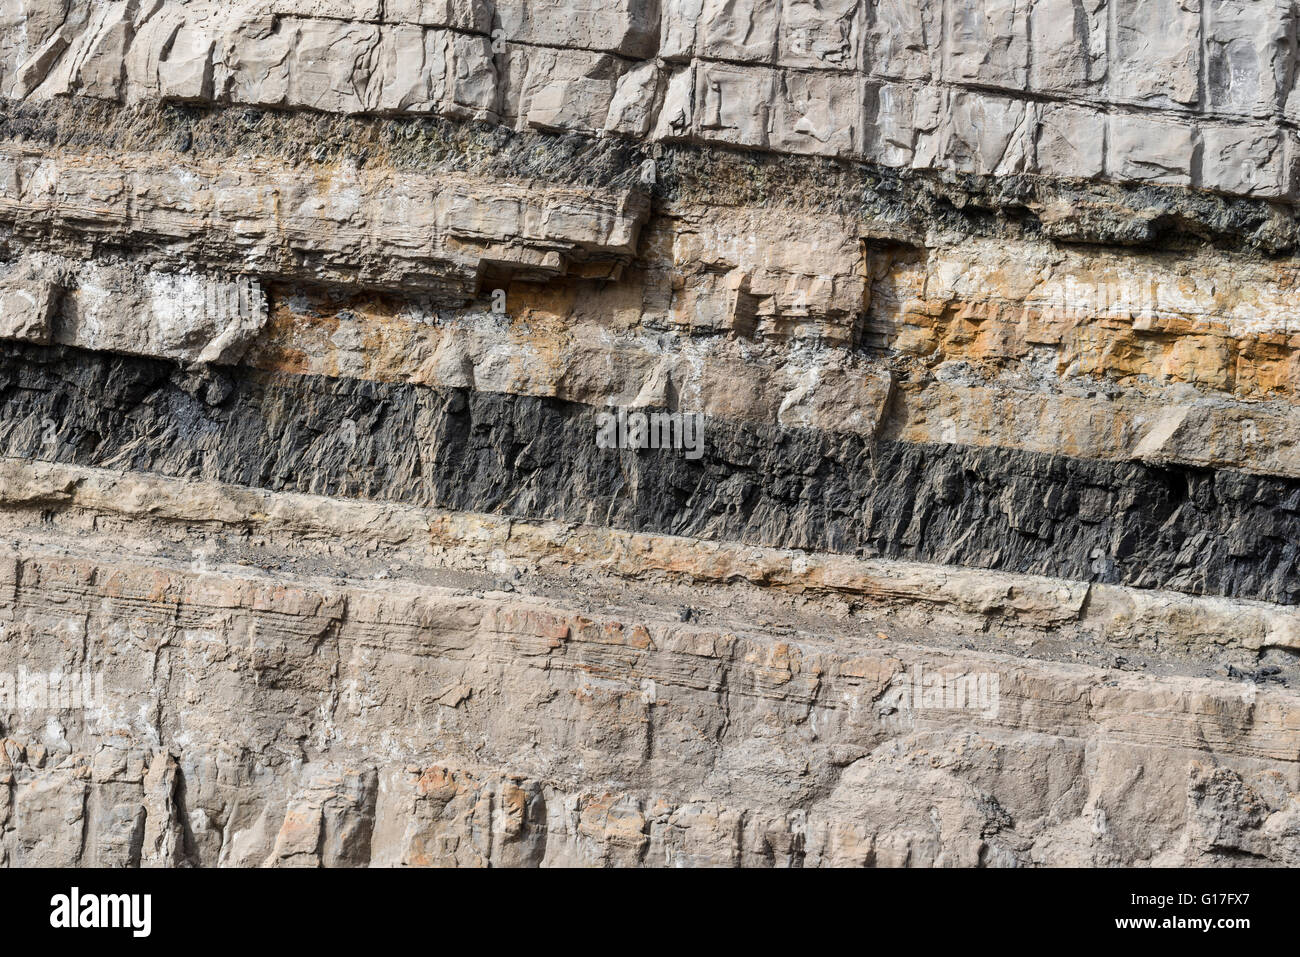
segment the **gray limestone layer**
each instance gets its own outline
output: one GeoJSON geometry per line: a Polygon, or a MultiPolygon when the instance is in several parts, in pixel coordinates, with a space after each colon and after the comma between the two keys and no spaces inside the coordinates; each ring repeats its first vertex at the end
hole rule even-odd
{"type": "Polygon", "coordinates": [[[374,0],[356,4],[271,0],[233,2],[9,0],[0,8],[0,94],[37,103],[73,95],[116,102],[174,102],[385,115],[435,115],[534,129],[662,143],[681,141],[869,161],[880,165],[997,175],[1039,173],[1056,177],[1197,187],[1233,195],[1283,199],[1294,195],[1300,91],[1293,0],[819,0],[619,0],[555,4],[537,0],[374,0]]]}

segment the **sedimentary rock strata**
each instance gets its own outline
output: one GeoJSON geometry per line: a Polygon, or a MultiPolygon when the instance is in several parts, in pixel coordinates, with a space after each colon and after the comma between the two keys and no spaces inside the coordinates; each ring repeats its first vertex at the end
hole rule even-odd
{"type": "Polygon", "coordinates": [[[1300,863],[1300,407],[1297,5],[1285,1],[667,0],[656,2],[13,0],[0,4],[0,863],[120,866],[982,865],[1300,863]],[[597,444],[598,417],[621,410],[634,429],[703,424],[698,457],[669,441],[597,444]]]}

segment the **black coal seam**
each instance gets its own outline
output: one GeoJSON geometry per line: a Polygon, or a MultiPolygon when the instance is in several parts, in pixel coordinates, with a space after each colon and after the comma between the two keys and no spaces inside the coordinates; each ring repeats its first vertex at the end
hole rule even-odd
{"type": "Polygon", "coordinates": [[[614,526],[623,529],[774,546],[905,559],[1295,604],[1300,591],[1300,481],[1228,471],[1082,459],[1005,449],[881,442],[854,435],[707,419],[704,456],[695,462],[674,451],[603,451],[595,446],[596,408],[550,399],[242,370],[186,370],[172,363],[63,348],[8,345],[0,348],[0,454],[227,482],[257,488],[614,526]]]}

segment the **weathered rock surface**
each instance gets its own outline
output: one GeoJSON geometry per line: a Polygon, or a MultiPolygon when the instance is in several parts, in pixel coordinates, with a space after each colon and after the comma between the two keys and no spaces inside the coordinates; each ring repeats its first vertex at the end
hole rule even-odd
{"type": "Polygon", "coordinates": [[[248,167],[168,161],[146,156],[127,166],[106,167],[72,155],[64,161],[46,151],[19,150],[0,156],[0,219],[25,246],[67,249],[64,237],[71,230],[83,240],[117,247],[162,263],[191,263],[338,282],[352,280],[427,289],[463,299],[477,291],[483,272],[495,266],[542,278],[566,273],[571,260],[590,267],[585,275],[610,275],[633,251],[645,209],[644,196],[628,191],[580,191],[493,182],[487,186],[443,177],[396,175],[347,167],[324,179],[305,180],[293,169],[255,164],[248,167]]]}
{"type": "Polygon", "coordinates": [[[551,522],[254,489],[244,486],[14,459],[0,459],[6,537],[19,540],[38,527],[48,541],[55,526],[72,540],[91,524],[137,554],[163,553],[205,564],[221,553],[243,565],[270,554],[286,569],[318,568],[341,548],[355,549],[353,576],[372,578],[406,566],[414,576],[464,574],[469,581],[518,582],[523,574],[551,575],[564,582],[582,581],[590,592],[606,581],[623,592],[643,581],[661,591],[678,586],[682,600],[695,602],[691,620],[712,618],[705,604],[743,594],[766,620],[791,596],[798,596],[797,608],[835,619],[840,630],[874,636],[876,622],[893,634],[920,635],[930,629],[929,641],[942,643],[945,635],[933,632],[936,621],[965,641],[980,635],[981,648],[1003,652],[1056,640],[1070,659],[1111,664],[1110,653],[1145,654],[1166,666],[1208,661],[1246,667],[1261,650],[1300,650],[1300,612],[1295,607],[885,559],[868,559],[615,530],[604,526],[551,522]],[[846,604],[872,610],[872,619],[858,626],[843,616],[846,604]]]}
{"type": "Polygon", "coordinates": [[[370,864],[914,864],[1175,862],[1225,859],[1241,848],[1262,862],[1295,863],[1295,773],[1274,771],[1296,753],[1296,706],[1290,695],[1190,678],[1156,679],[1082,667],[925,649],[892,642],[770,638],[695,626],[591,617],[527,599],[393,583],[340,585],[215,567],[201,572],[119,558],[109,570],[81,557],[24,550],[8,559],[11,601],[5,648],[28,649],[49,629],[63,629],[84,649],[59,665],[101,665],[115,694],[84,717],[6,729],[10,801],[3,845],[13,863],[370,864]],[[997,675],[999,698],[983,712],[897,711],[890,696],[919,669],[997,675]],[[82,744],[104,736],[142,745],[85,752],[82,744]],[[1223,797],[1234,790],[1252,795],[1249,804],[1223,797]],[[708,796],[723,786],[731,801],[708,796]]]}
{"type": "Polygon", "coordinates": [[[244,0],[234,3],[121,0],[92,4],[52,0],[14,0],[0,43],[0,92],[30,101],[77,95],[118,102],[157,101],[306,109],[345,114],[435,114],[492,121],[516,128],[692,141],[982,174],[1030,173],[1197,186],[1237,195],[1277,198],[1293,194],[1294,121],[1295,5],[1287,0],[1214,0],[1203,4],[1166,0],[1138,5],[1060,0],[932,0],[910,5],[874,0],[636,3],[552,3],[540,0],[334,4],[244,0]]]}
{"type": "Polygon", "coordinates": [[[234,0],[0,0],[0,864],[114,866],[915,866],[1300,864],[1300,391],[1297,4],[1289,0],[655,0],[234,0]],[[615,412],[704,417],[699,450],[601,448],[597,416],[615,412]]]}
{"type": "Polygon", "coordinates": [[[267,321],[266,299],[257,280],[244,276],[226,279],[187,272],[162,272],[116,262],[75,263],[60,256],[34,255],[10,264],[0,284],[6,291],[0,306],[0,337],[44,344],[52,342],[91,349],[149,356],[167,355],[190,362],[230,364],[239,360],[267,321]]]}

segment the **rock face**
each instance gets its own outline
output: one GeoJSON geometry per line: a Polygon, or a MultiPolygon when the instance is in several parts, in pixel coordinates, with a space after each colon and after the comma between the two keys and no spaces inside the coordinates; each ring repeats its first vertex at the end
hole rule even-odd
{"type": "Polygon", "coordinates": [[[13,0],[0,65],[0,91],[36,101],[75,94],[112,102],[166,102],[302,109],[351,115],[438,115],[527,129],[731,145],[787,153],[857,159],[892,166],[998,174],[1025,173],[1199,186],[1232,195],[1278,198],[1291,195],[1295,136],[1282,122],[1296,118],[1294,5],[1287,0],[1155,0],[1134,5],[1095,0],[753,0],[577,1],[562,5],[532,0],[334,4],[263,0],[224,3],[135,0],[82,4],[59,0],[13,0]]]}
{"type": "Polygon", "coordinates": [[[1300,374],[1297,5],[1285,0],[655,0],[316,0],[5,0],[0,3],[0,863],[17,866],[935,866],[1300,864],[1300,374]]]}

